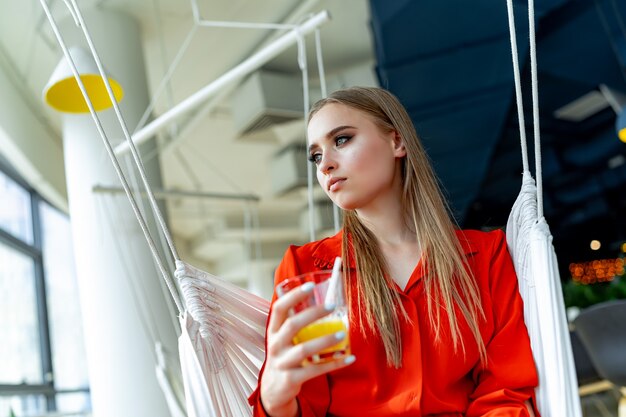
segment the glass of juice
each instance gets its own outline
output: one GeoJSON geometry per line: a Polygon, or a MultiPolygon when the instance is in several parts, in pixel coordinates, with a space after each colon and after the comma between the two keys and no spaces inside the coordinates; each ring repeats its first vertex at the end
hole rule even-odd
{"type": "Polygon", "coordinates": [[[318,305],[332,305],[336,306],[329,314],[301,329],[294,338],[294,344],[302,343],[323,336],[333,334],[339,331],[346,331],[346,337],[335,345],[325,349],[308,358],[305,362],[315,364],[337,359],[350,355],[348,317],[343,288],[343,280],[339,272],[336,277],[331,278],[332,270],[322,270],[302,274],[282,281],[277,285],[276,290],[279,297],[307,282],[313,282],[315,286],[309,297],[295,306],[290,311],[291,316],[307,308],[318,305]]]}

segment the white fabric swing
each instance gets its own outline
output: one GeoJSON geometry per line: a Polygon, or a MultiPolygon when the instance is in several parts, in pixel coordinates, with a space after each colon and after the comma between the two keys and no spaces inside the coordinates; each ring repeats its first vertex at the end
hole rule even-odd
{"type": "Polygon", "coordinates": [[[520,293],[524,301],[524,316],[531,340],[531,345],[539,377],[539,385],[536,391],[538,409],[543,417],[581,417],[582,413],[579,399],[577,382],[557,262],[550,231],[543,214],[541,158],[539,122],[534,10],[534,0],[529,0],[528,7],[532,85],[534,141],[537,185],[533,179],[529,169],[515,26],[512,0],[507,0],[508,14],[522,155],[523,171],[521,191],[514,204],[507,223],[506,232],[508,247],[513,259],[519,282],[520,293]]]}
{"type": "MultiPolygon", "coordinates": [[[[177,267],[175,274],[181,289],[182,299],[166,270],[109,141],[98,118],[45,0],[40,0],[58,41],[87,103],[91,114],[155,259],[159,271],[165,281],[178,309],[182,332],[179,339],[180,356],[185,390],[187,414],[192,417],[208,416],[213,417],[251,415],[251,410],[246,399],[256,385],[260,366],[264,356],[264,335],[269,303],[217,277],[195,268],[180,260],[147,181],[138,152],[125,124],[116,101],[112,98],[112,104],[147,193],[153,210],[167,242],[177,267]]],[[[540,386],[537,392],[540,411],[543,417],[577,417],[581,415],[576,393],[576,383],[572,357],[566,330],[562,297],[558,288],[558,272],[550,234],[542,214],[541,195],[541,179],[536,94],[536,66],[534,62],[534,14],[532,0],[529,4],[531,44],[531,61],[533,65],[533,91],[535,122],[535,139],[537,166],[537,189],[529,172],[526,151],[512,4],[512,0],[507,0],[523,151],[524,170],[522,191],[513,207],[507,230],[507,237],[520,282],[520,290],[525,302],[525,316],[540,377],[540,386]]],[[[75,0],[64,0],[81,28],[101,74],[110,97],[114,96],[75,0]]],[[[306,91],[306,64],[300,62],[305,82],[306,91]]]]}
{"type": "MultiPolygon", "coordinates": [[[[140,157],[113,95],[112,90],[79,8],[75,0],[64,0],[78,26],[80,26],[103,80],[122,130],[145,189],[153,212],[176,264],[175,275],[178,281],[182,298],[166,269],[109,140],[103,128],[49,8],[46,0],[40,0],[42,6],[60,46],[68,62],[89,109],[94,122],[150,248],[158,270],[165,282],[178,310],[181,329],[179,340],[179,350],[186,401],[186,414],[191,417],[223,417],[252,415],[252,411],[246,400],[256,386],[258,376],[264,357],[265,326],[269,309],[269,302],[215,276],[193,267],[180,259],[147,180],[140,157]]],[[[317,29],[318,25],[328,20],[328,14],[323,12],[293,30],[300,47],[299,62],[306,80],[306,62],[303,58],[303,34],[317,29]]],[[[163,389],[173,414],[182,416],[184,412],[176,400],[174,390],[163,389]]],[[[164,367],[162,362],[156,366],[157,377],[164,387],[170,387],[164,367]]],[[[191,96],[186,104],[199,101],[202,97],[191,96]]],[[[243,76],[246,65],[241,65],[236,68],[243,76]]],[[[284,45],[288,45],[287,35],[278,40],[284,45]]],[[[233,80],[222,78],[222,85],[233,80]]],[[[319,49],[319,33],[315,40],[319,49]]],[[[309,90],[305,82],[304,89],[309,90]]]]}

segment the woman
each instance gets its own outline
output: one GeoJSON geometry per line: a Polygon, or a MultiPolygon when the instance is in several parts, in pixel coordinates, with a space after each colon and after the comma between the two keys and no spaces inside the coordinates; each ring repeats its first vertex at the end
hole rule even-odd
{"type": "Polygon", "coordinates": [[[345,334],[328,335],[294,346],[292,339],[299,330],[328,313],[323,307],[313,307],[289,318],[287,311],[308,296],[305,286],[273,301],[266,334],[266,360],[259,379],[259,386],[250,398],[256,416],[413,416],[466,417],[481,416],[518,417],[534,415],[531,403],[537,380],[515,274],[502,232],[455,231],[429,161],[405,109],[391,93],[378,88],[350,88],[336,92],[315,104],[309,115],[307,132],[310,159],[317,167],[317,180],[331,200],[343,210],[343,230],[335,236],[298,247],[290,246],[275,274],[276,283],[300,273],[330,268],[336,256],[344,258],[343,277],[346,289],[351,323],[349,337],[353,355],[322,364],[302,366],[305,359],[344,338],[345,334]]]}

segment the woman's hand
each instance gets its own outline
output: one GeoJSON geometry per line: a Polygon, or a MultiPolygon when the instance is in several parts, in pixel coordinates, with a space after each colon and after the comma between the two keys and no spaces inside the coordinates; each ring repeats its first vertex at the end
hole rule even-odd
{"type": "Polygon", "coordinates": [[[301,329],[328,314],[334,308],[327,309],[323,306],[311,307],[290,317],[289,310],[308,297],[313,289],[313,283],[307,283],[289,292],[274,302],[267,330],[267,347],[265,368],[261,380],[261,401],[266,412],[273,417],[295,417],[298,412],[298,405],[296,399],[303,383],[313,378],[344,367],[354,362],[354,357],[350,356],[319,364],[302,365],[306,358],[334,345],[347,336],[344,332],[328,335],[295,345],[292,340],[301,329]]]}

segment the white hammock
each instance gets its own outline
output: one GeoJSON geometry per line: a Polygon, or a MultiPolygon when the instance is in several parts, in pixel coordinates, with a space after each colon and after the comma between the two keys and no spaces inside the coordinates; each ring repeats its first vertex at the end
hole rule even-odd
{"type": "MultiPolygon", "coordinates": [[[[247,401],[257,383],[259,371],[264,358],[265,326],[269,309],[269,302],[219,278],[191,266],[180,260],[169,231],[164,221],[146,177],[138,152],[114,97],[111,101],[149,199],[150,205],[166,240],[177,267],[175,274],[182,292],[182,300],[162,261],[110,142],[103,128],[49,8],[46,0],[40,1],[86,102],[97,129],[147,241],[158,268],[178,309],[181,326],[179,349],[186,401],[186,413],[192,417],[223,417],[252,415],[252,410],[247,401]]],[[[75,0],[64,0],[77,24],[82,30],[110,97],[113,97],[111,87],[75,0]]],[[[162,366],[157,365],[156,372],[173,413],[179,415],[183,413],[182,407],[176,403],[175,393],[162,366]]],[[[302,37],[306,31],[311,31],[328,19],[325,11],[295,29],[296,39],[303,46],[302,37]]],[[[283,45],[288,43],[284,36],[279,40],[283,45]]]]}
{"type": "MultiPolygon", "coordinates": [[[[69,62],[95,123],[152,252],[160,272],[178,308],[182,331],[179,344],[188,415],[193,416],[240,416],[251,415],[251,410],[247,403],[247,397],[256,385],[260,365],[263,360],[264,335],[269,303],[219,278],[191,266],[180,260],[147,181],[140,158],[123,119],[100,61],[75,0],[64,0],[84,34],[113,104],[119,122],[140,174],[150,202],[177,265],[176,275],[182,292],[183,303],[162,262],[109,141],[101,126],[100,122],[45,0],[40,0],[63,52],[69,62]]],[[[559,288],[558,272],[550,234],[542,214],[540,157],[538,145],[538,112],[536,100],[536,73],[534,41],[534,14],[532,0],[529,4],[531,44],[531,61],[533,65],[533,88],[538,188],[534,188],[527,161],[516,43],[511,0],[507,0],[520,121],[524,167],[524,185],[512,211],[507,228],[507,238],[520,281],[520,288],[525,304],[525,316],[540,377],[540,386],[537,392],[540,411],[543,417],[577,417],[581,415],[576,393],[576,381],[566,325],[562,298],[559,288]]]]}
{"type": "Polygon", "coordinates": [[[180,403],[183,396],[181,392],[182,387],[179,386],[178,381],[177,374],[172,370],[177,368],[170,363],[168,352],[165,352],[161,343],[157,343],[155,349],[158,358],[156,368],[155,370],[158,382],[163,392],[170,411],[171,417],[185,417],[186,415],[184,404],[180,403]]]}
{"type": "Polygon", "coordinates": [[[520,292],[524,302],[524,316],[531,340],[531,345],[539,377],[539,385],[536,391],[537,404],[542,417],[578,417],[582,416],[578,392],[578,388],[557,262],[548,225],[543,215],[541,160],[539,129],[537,75],[533,1],[529,0],[529,24],[532,85],[534,138],[537,187],[529,170],[518,58],[512,0],[507,0],[509,22],[523,165],[523,174],[521,191],[514,204],[507,223],[506,233],[508,245],[518,277],[520,292]]]}
{"type": "Polygon", "coordinates": [[[188,310],[181,317],[182,334],[179,339],[179,346],[187,406],[188,417],[199,417],[238,416],[251,415],[251,409],[247,402],[247,398],[257,385],[257,379],[264,356],[265,324],[268,316],[269,302],[219,278],[178,260],[176,273],[188,310]]]}

